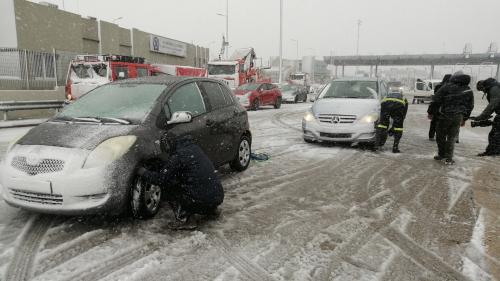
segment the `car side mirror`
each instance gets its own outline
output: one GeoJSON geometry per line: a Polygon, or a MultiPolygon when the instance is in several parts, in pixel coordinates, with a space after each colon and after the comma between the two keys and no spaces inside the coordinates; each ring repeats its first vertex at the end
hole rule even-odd
{"type": "Polygon", "coordinates": [[[167,121],[167,124],[173,124],[186,123],[190,123],[192,120],[192,115],[190,112],[184,111],[181,111],[173,113],[169,121],[167,121]]]}

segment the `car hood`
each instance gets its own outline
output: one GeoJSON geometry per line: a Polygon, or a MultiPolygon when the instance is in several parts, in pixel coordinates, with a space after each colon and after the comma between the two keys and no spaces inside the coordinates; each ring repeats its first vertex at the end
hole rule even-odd
{"type": "Polygon", "coordinates": [[[137,125],[115,125],[89,124],[67,123],[46,122],[32,129],[16,143],[20,145],[31,145],[50,146],[70,148],[75,148],[91,150],[95,149],[102,142],[113,137],[128,135],[138,127],[137,125]]]}
{"type": "Polygon", "coordinates": [[[353,115],[362,116],[371,113],[380,111],[380,101],[377,99],[321,99],[316,101],[312,108],[315,115],[322,114],[332,114],[353,115]]]}

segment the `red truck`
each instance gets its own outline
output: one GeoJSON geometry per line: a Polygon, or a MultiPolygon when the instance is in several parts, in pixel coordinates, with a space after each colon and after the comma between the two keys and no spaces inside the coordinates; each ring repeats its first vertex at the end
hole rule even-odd
{"type": "Polygon", "coordinates": [[[68,71],[65,90],[66,92],[66,97],[69,101],[77,99],[86,93],[99,86],[118,80],[144,77],[149,76],[165,75],[184,76],[207,77],[207,70],[203,68],[198,68],[183,66],[152,64],[146,63],[144,58],[115,55],[79,55],[71,61],[68,71]]]}

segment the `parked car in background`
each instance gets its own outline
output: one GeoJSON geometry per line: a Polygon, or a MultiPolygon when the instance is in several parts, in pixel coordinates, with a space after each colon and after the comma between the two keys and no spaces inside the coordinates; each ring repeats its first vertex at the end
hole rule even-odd
{"type": "Polygon", "coordinates": [[[304,88],[303,86],[291,84],[285,84],[280,87],[280,88],[282,96],[282,101],[285,102],[291,102],[298,103],[299,101],[306,102],[307,100],[307,92],[303,90],[304,88]]]}
{"type": "Polygon", "coordinates": [[[54,118],[32,129],[24,136],[9,147],[0,168],[0,183],[3,187],[3,198],[10,205],[43,213],[74,215],[113,213],[120,213],[131,208],[135,216],[143,218],[153,217],[158,211],[162,195],[161,187],[144,183],[136,173],[137,168],[147,164],[159,162],[160,150],[160,139],[167,131],[178,137],[189,134],[205,152],[217,167],[229,163],[234,170],[243,171],[249,166],[252,140],[246,110],[238,103],[227,86],[219,81],[206,78],[185,78],[168,76],[119,81],[98,87],[66,107],[54,118]]]}
{"type": "Polygon", "coordinates": [[[388,88],[389,92],[398,92],[402,94],[404,94],[404,84],[402,82],[396,81],[391,81],[387,83],[388,88]]]}
{"type": "Polygon", "coordinates": [[[236,89],[234,93],[237,98],[242,106],[248,109],[257,110],[262,106],[272,105],[274,108],[279,109],[282,103],[282,94],[280,90],[276,85],[269,83],[249,83],[241,86],[236,89]]]}
{"type": "Polygon", "coordinates": [[[359,77],[361,78],[343,79],[337,79],[328,84],[323,90],[311,108],[304,117],[302,122],[303,136],[306,142],[326,141],[337,142],[362,143],[375,144],[375,125],[379,118],[381,99],[386,96],[388,92],[386,83],[382,80],[369,78],[359,77]]]}
{"type": "Polygon", "coordinates": [[[317,98],[319,95],[328,84],[325,84],[321,85],[317,85],[314,89],[313,94],[312,92],[309,96],[309,100],[312,102],[314,102],[317,98]]]}

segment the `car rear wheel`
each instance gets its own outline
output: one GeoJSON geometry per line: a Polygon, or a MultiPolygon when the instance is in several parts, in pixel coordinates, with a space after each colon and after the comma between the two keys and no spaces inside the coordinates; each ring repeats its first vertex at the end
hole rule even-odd
{"type": "Polygon", "coordinates": [[[260,106],[260,102],[259,99],[255,99],[253,102],[252,107],[253,110],[255,111],[259,110],[260,106]]]}
{"type": "Polygon", "coordinates": [[[141,219],[148,219],[154,217],[158,212],[160,208],[162,193],[161,187],[144,182],[144,181],[141,177],[137,177],[132,187],[130,199],[130,205],[132,214],[134,218],[141,219]]]}
{"type": "Polygon", "coordinates": [[[282,99],[281,97],[277,97],[274,107],[275,109],[279,109],[280,108],[282,103],[282,99]]]}
{"type": "Polygon", "coordinates": [[[230,162],[230,167],[234,170],[239,171],[243,171],[247,169],[250,163],[251,151],[251,142],[248,136],[243,136],[240,141],[238,145],[238,150],[235,157],[231,163],[230,162]]]}

